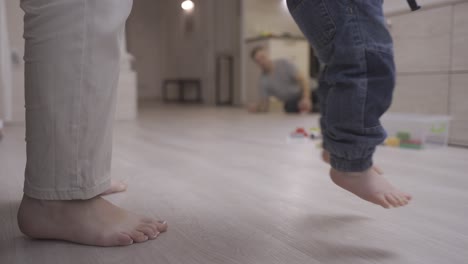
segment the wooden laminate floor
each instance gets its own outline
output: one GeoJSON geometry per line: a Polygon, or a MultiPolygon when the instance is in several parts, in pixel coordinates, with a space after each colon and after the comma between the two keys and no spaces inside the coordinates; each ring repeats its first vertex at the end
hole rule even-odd
{"type": "Polygon", "coordinates": [[[117,204],[131,210],[169,221],[170,230],[155,241],[122,248],[98,248],[56,241],[33,241],[22,236],[16,224],[16,214],[21,197],[25,157],[24,126],[7,127],[0,149],[0,264],[28,263],[47,264],[65,263],[212,264],[336,263],[443,264],[468,263],[468,149],[450,147],[445,149],[420,151],[385,148],[379,148],[376,160],[391,181],[415,196],[412,204],[403,209],[386,210],[363,201],[333,185],[327,176],[328,168],[318,157],[320,152],[315,142],[293,143],[286,141],[286,135],[297,126],[317,126],[317,116],[249,115],[240,109],[162,106],[142,108],[139,120],[132,122],[121,122],[116,124],[113,166],[113,177],[129,182],[129,191],[107,198],[117,204]]]}

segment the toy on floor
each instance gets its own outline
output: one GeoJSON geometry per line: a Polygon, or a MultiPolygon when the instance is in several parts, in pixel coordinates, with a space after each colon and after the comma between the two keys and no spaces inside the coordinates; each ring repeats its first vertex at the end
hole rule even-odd
{"type": "Polygon", "coordinates": [[[321,131],[319,128],[310,128],[308,133],[304,127],[297,127],[294,131],[289,134],[288,139],[289,140],[298,140],[301,142],[308,139],[313,140],[321,139],[322,138],[321,131]]]}
{"type": "Polygon", "coordinates": [[[437,125],[432,125],[431,130],[432,133],[437,134],[442,134],[446,132],[446,128],[445,124],[441,124],[443,125],[435,126],[437,125]]]}
{"type": "Polygon", "coordinates": [[[388,146],[395,147],[399,147],[400,145],[400,139],[397,137],[388,137],[385,141],[385,145],[388,146]]]}
{"type": "Polygon", "coordinates": [[[407,132],[398,132],[397,134],[397,138],[398,138],[402,141],[410,140],[411,136],[411,134],[407,132]]]}
{"type": "Polygon", "coordinates": [[[299,127],[296,129],[287,136],[287,142],[292,143],[298,143],[302,144],[308,141],[309,137],[309,136],[305,129],[301,127],[299,127]]]}
{"type": "Polygon", "coordinates": [[[312,139],[320,139],[322,137],[321,130],[318,128],[312,128],[308,131],[310,132],[309,137],[312,139]]]}
{"type": "Polygon", "coordinates": [[[304,128],[300,127],[298,127],[295,131],[290,134],[290,137],[295,138],[307,138],[308,136],[308,135],[304,128]]]}
{"type": "Polygon", "coordinates": [[[419,140],[403,140],[405,141],[401,141],[400,146],[401,148],[416,149],[422,149],[422,142],[419,140]]]}
{"type": "Polygon", "coordinates": [[[408,132],[402,131],[398,131],[396,137],[394,136],[388,137],[385,141],[384,145],[393,147],[397,147],[409,149],[422,149],[423,147],[421,140],[413,139],[412,138],[410,133],[408,132]]]}

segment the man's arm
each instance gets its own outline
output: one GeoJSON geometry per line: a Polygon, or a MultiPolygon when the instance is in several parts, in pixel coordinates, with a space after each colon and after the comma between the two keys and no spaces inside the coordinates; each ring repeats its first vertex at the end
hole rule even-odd
{"type": "Polygon", "coordinates": [[[267,112],[269,111],[269,96],[268,89],[263,85],[262,84],[261,80],[259,80],[258,87],[259,94],[259,98],[258,102],[250,104],[248,108],[248,111],[252,113],[267,112]]]}
{"type": "Polygon", "coordinates": [[[304,77],[301,73],[296,73],[295,79],[296,79],[302,90],[302,98],[300,102],[299,101],[299,106],[300,110],[304,112],[308,112],[312,109],[311,94],[310,84],[308,79],[304,77]]]}
{"type": "Polygon", "coordinates": [[[302,97],[298,104],[298,108],[299,108],[301,112],[308,112],[312,109],[311,94],[309,79],[307,78],[302,74],[300,72],[296,67],[295,65],[290,62],[286,60],[282,60],[283,61],[281,62],[285,64],[285,68],[288,72],[289,76],[291,76],[290,78],[294,81],[300,86],[301,90],[302,97]]]}
{"type": "Polygon", "coordinates": [[[296,80],[299,84],[302,90],[302,97],[303,99],[308,98],[310,98],[310,86],[309,81],[305,78],[304,77],[301,73],[297,73],[296,76],[296,80]]]}

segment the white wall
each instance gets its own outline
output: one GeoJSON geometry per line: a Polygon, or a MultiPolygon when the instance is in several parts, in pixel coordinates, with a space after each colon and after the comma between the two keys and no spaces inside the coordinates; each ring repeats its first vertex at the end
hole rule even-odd
{"type": "Polygon", "coordinates": [[[276,34],[282,34],[286,32],[295,35],[302,36],[302,33],[290,15],[288,11],[284,0],[244,0],[244,30],[245,34],[244,37],[247,38],[258,36],[263,31],[270,32],[276,34]]]}
{"type": "MultiPolygon", "coordinates": [[[[409,12],[408,3],[404,0],[385,0],[384,3],[384,10],[387,15],[390,15],[402,12],[409,12]]],[[[448,5],[453,3],[460,2],[459,0],[417,0],[417,2],[423,9],[427,9],[435,6],[439,6],[448,5]]]]}
{"type": "Polygon", "coordinates": [[[11,50],[15,53],[16,58],[18,58],[17,63],[13,64],[12,73],[13,77],[12,104],[12,122],[24,122],[25,111],[24,104],[24,65],[23,61],[24,49],[24,40],[22,36],[23,32],[23,12],[19,6],[19,1],[14,1],[6,0],[7,20],[11,50]]]}
{"type": "Polygon", "coordinates": [[[6,9],[5,0],[0,0],[0,124],[2,119],[8,121],[12,120],[12,100],[11,102],[12,94],[12,75],[11,58],[11,54],[8,29],[6,17],[6,9]]]}
{"type": "MultiPolygon", "coordinates": [[[[133,10],[127,26],[129,50],[137,58],[135,63],[138,74],[139,98],[161,98],[161,82],[167,78],[200,78],[202,82],[204,101],[209,104],[213,104],[215,99],[215,56],[219,53],[229,53],[235,57],[236,67],[235,71],[236,89],[238,86],[240,61],[240,27],[239,0],[194,0],[195,8],[191,15],[193,19],[193,32],[186,31],[187,16],[180,7],[181,1],[167,0],[135,0],[133,10]]],[[[236,98],[240,97],[236,92],[236,98]]]]}
{"type": "Polygon", "coordinates": [[[166,68],[166,78],[200,78],[203,86],[203,98],[206,103],[210,104],[214,103],[215,67],[215,35],[214,31],[215,19],[214,2],[220,0],[201,0],[195,1],[196,7],[191,15],[193,20],[193,31],[189,32],[186,31],[186,25],[188,17],[182,10],[179,1],[170,0],[165,11],[168,15],[167,22],[169,26],[166,32],[167,50],[166,48],[167,60],[163,63],[166,68]]]}
{"type": "Polygon", "coordinates": [[[134,66],[138,74],[138,98],[151,98],[160,96],[160,91],[159,87],[163,78],[166,74],[167,43],[166,31],[169,26],[167,20],[168,14],[165,7],[168,2],[167,0],[153,1],[135,0],[131,14],[127,23],[127,38],[128,48],[130,52],[135,58],[134,66]]]}

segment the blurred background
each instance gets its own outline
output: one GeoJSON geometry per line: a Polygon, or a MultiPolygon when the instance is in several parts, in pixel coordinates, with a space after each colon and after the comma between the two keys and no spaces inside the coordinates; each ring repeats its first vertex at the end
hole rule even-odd
{"type": "MultiPolygon", "coordinates": [[[[127,24],[122,49],[122,71],[119,85],[118,120],[136,119],[138,112],[138,105],[142,102],[180,101],[180,89],[176,80],[189,79],[196,82],[188,82],[183,89],[185,99],[189,101],[199,99],[200,103],[211,106],[220,105],[244,106],[257,99],[260,70],[250,58],[250,50],[257,45],[265,46],[272,59],[284,58],[290,61],[305,75],[316,78],[320,67],[310,47],[288,13],[284,0],[195,0],[187,2],[188,6],[182,6],[183,1],[165,0],[135,0],[133,10],[127,24]],[[165,80],[169,81],[165,98],[163,90],[165,80]]],[[[397,112],[445,115],[452,116],[450,143],[468,145],[468,87],[468,3],[464,1],[442,0],[421,0],[422,10],[410,14],[406,1],[385,1],[385,11],[388,25],[394,38],[398,80],[391,111],[397,112]]],[[[1,29],[2,45],[2,72],[0,86],[0,118],[9,122],[24,122],[23,86],[23,61],[22,14],[17,1],[2,1],[1,29]]]]}

